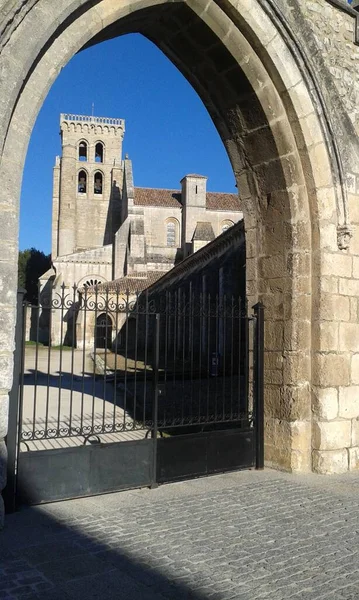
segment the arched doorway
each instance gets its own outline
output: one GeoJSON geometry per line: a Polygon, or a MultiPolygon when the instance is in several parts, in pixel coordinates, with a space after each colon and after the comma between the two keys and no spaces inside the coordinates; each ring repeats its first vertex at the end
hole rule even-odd
{"type": "MultiPolygon", "coordinates": [[[[312,444],[312,398],[320,398],[337,383],[323,375],[337,360],[337,346],[332,346],[330,357],[323,350],[327,333],[320,326],[322,319],[334,316],[335,310],[332,298],[321,298],[329,291],[321,287],[322,272],[332,268],[324,250],[337,257],[336,225],[345,226],[341,188],[334,176],[339,167],[325,129],[330,120],[323,103],[317,109],[310,71],[296,56],[295,38],[286,36],[276,14],[269,15],[258,2],[238,1],[235,8],[231,3],[206,3],[201,0],[185,3],[124,2],[120,5],[109,0],[82,2],[80,8],[61,5],[43,13],[40,26],[37,12],[30,10],[18,25],[4,52],[9,52],[8,103],[1,124],[4,142],[1,175],[7,185],[3,192],[3,201],[7,212],[11,208],[15,217],[6,234],[13,241],[16,236],[17,202],[25,153],[32,126],[42,101],[60,69],[81,47],[129,32],[139,32],[150,38],[178,67],[202,98],[219,132],[230,157],[243,203],[247,246],[247,291],[250,303],[261,299],[267,307],[266,336],[266,454],[268,464],[294,470],[307,470],[327,459],[324,455],[327,449],[312,444]],[[14,54],[18,57],[16,63],[9,59],[14,54]],[[34,20],[37,34],[33,37],[34,20]]],[[[11,293],[0,298],[2,308],[12,310],[16,286],[14,271],[15,258],[6,258],[1,269],[11,283],[11,293]]],[[[9,368],[3,389],[11,387],[11,353],[7,357],[9,368]]],[[[8,339],[11,347],[14,332],[9,326],[8,339]]],[[[342,365],[348,358],[342,356],[342,365]]]]}
{"type": "Polygon", "coordinates": [[[112,344],[112,322],[110,317],[104,313],[98,316],[96,321],[95,336],[95,344],[97,349],[110,349],[112,344]]]}

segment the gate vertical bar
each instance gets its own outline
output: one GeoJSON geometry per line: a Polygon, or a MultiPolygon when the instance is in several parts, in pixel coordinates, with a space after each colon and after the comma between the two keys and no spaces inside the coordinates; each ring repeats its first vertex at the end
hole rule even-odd
{"type": "Polygon", "coordinates": [[[264,306],[260,302],[253,306],[255,320],[254,321],[254,408],[255,428],[256,450],[256,469],[264,469],[264,306]]]}
{"type": "Polygon", "coordinates": [[[155,488],[158,486],[157,479],[157,446],[158,424],[158,397],[159,391],[158,387],[159,373],[159,345],[160,323],[160,314],[156,313],[155,318],[156,318],[155,325],[154,356],[153,367],[154,388],[153,395],[153,427],[152,431],[153,439],[153,471],[151,488],[155,488]]]}
{"type": "Polygon", "coordinates": [[[3,493],[6,512],[9,513],[16,511],[16,490],[18,451],[18,437],[20,433],[18,426],[19,422],[19,392],[21,372],[23,367],[23,347],[25,342],[24,335],[24,300],[25,290],[22,289],[17,291],[17,311],[15,337],[15,346],[13,372],[13,383],[12,388],[9,394],[9,406],[8,429],[6,440],[8,460],[7,461],[7,484],[3,493]]]}
{"type": "MultiPolygon", "coordinates": [[[[246,298],[242,308],[244,309],[243,316],[244,324],[243,322],[244,332],[243,331],[244,338],[244,363],[243,367],[244,385],[244,395],[243,406],[240,400],[240,412],[246,413],[247,418],[250,409],[249,402],[249,361],[250,344],[249,343],[249,329],[248,306],[248,301],[246,298]]],[[[242,341],[241,337],[239,343],[241,348],[242,341]]],[[[239,393],[240,395],[240,388],[239,393]]]]}

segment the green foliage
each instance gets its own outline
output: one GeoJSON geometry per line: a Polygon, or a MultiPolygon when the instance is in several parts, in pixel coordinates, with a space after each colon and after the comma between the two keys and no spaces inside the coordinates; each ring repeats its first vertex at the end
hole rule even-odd
{"type": "Polygon", "coordinates": [[[27,250],[21,251],[19,252],[18,265],[18,287],[21,288],[25,288],[26,284],[26,266],[28,261],[30,257],[30,253],[31,253],[30,249],[25,249],[27,250]]]}
{"type": "Polygon", "coordinates": [[[30,248],[19,252],[18,273],[18,286],[26,290],[26,294],[25,298],[28,302],[36,304],[38,300],[38,278],[42,275],[51,267],[51,255],[46,255],[41,251],[34,248],[30,248]]]}

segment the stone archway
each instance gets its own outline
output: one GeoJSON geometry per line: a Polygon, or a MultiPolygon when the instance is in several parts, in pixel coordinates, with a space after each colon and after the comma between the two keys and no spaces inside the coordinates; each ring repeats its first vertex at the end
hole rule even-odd
{"type": "Polygon", "coordinates": [[[337,244],[337,226],[346,234],[346,214],[340,175],[340,162],[327,132],[330,121],[323,103],[317,102],[316,88],[291,39],[260,2],[245,0],[206,3],[202,0],[175,3],[155,0],[125,0],[120,4],[112,0],[67,0],[57,4],[45,0],[22,7],[9,23],[2,56],[7,73],[7,102],[1,106],[0,131],[2,148],[1,175],[3,185],[0,215],[6,248],[0,247],[2,289],[0,293],[0,305],[9,322],[4,331],[8,351],[1,354],[3,406],[11,383],[14,308],[16,288],[15,274],[18,203],[25,154],[36,115],[56,75],[72,56],[83,47],[119,34],[139,32],[151,39],[174,62],[200,95],[218,130],[229,155],[241,194],[245,219],[247,254],[247,290],[250,301],[262,300],[266,306],[266,458],[268,464],[290,470],[327,470],[332,461],[331,448],[322,445],[321,410],[334,387],[342,385],[341,375],[347,372],[348,357],[337,354],[337,347],[326,348],[329,332],[324,323],[335,318],[335,299],[322,283],[322,275],[332,268],[349,269],[349,257],[340,253],[337,244]],[[329,370],[342,373],[330,379],[329,370]],[[312,428],[312,410],[318,419],[312,428]]]}
{"type": "Polygon", "coordinates": [[[112,326],[113,326],[111,318],[108,314],[102,313],[97,317],[95,327],[95,344],[96,348],[101,349],[110,349],[112,344],[112,326]]]}

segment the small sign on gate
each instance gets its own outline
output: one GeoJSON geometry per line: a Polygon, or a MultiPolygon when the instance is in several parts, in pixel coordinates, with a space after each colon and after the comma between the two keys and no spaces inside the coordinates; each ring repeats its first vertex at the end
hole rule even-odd
{"type": "Polygon", "coordinates": [[[217,377],[218,375],[219,357],[218,353],[213,352],[212,354],[211,365],[211,376],[213,377],[217,377]]]}

